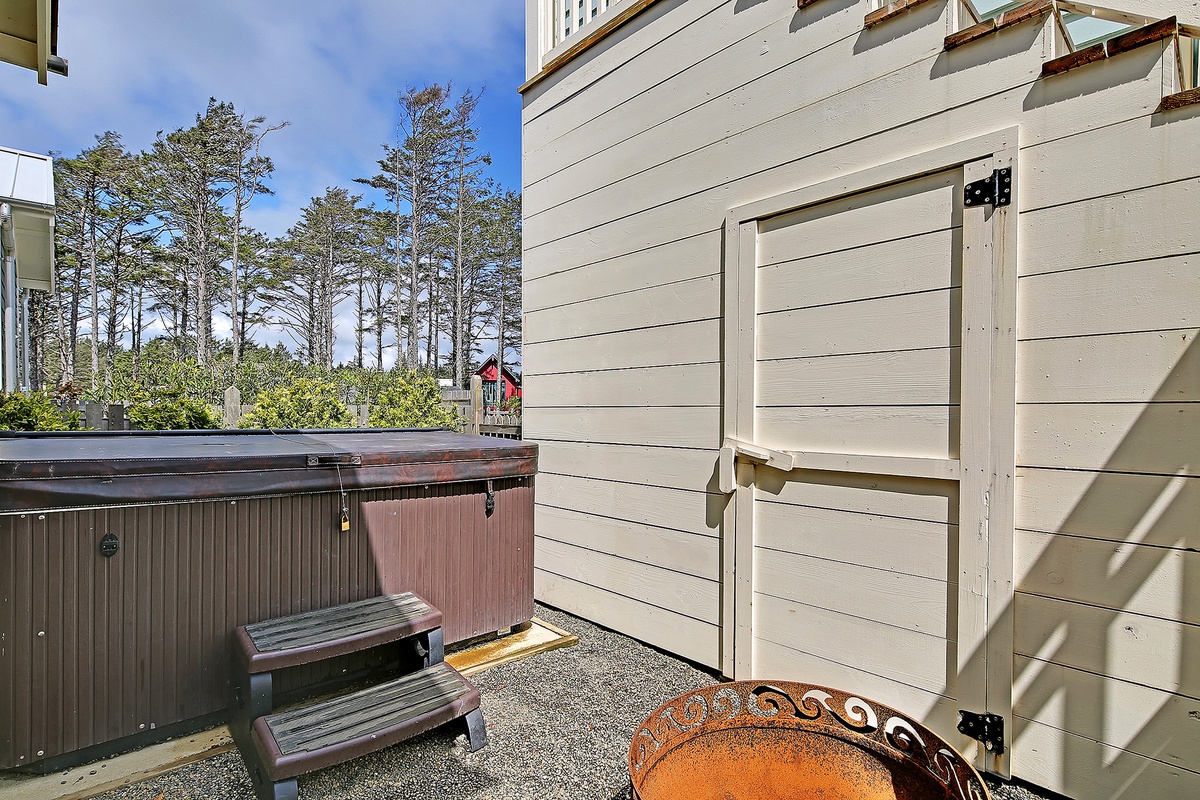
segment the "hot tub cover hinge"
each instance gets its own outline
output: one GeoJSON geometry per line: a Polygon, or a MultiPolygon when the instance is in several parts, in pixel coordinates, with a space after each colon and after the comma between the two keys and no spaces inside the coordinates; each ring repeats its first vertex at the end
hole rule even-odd
{"type": "Polygon", "coordinates": [[[362,466],[362,456],[358,454],[339,453],[341,454],[308,454],[306,463],[308,467],[327,466],[362,466]]]}

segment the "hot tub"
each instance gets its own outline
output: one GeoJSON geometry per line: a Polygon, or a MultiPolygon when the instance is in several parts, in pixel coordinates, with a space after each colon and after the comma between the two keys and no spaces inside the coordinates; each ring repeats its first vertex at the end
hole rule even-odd
{"type": "MultiPolygon", "coordinates": [[[[127,433],[0,434],[0,767],[55,769],[216,723],[226,715],[230,630],[245,623],[393,592],[415,591],[443,610],[446,644],[522,624],[533,616],[533,481],[537,457],[536,444],[439,431],[127,433]]],[[[348,673],[355,665],[340,662],[324,668],[348,673]]]]}

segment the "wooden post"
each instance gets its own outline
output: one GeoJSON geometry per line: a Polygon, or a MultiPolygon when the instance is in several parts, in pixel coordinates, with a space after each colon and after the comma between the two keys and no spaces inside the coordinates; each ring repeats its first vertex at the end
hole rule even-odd
{"type": "Polygon", "coordinates": [[[62,414],[64,430],[66,428],[68,417],[72,412],[82,412],[83,408],[81,404],[77,401],[64,401],[59,407],[60,413],[62,414]]]}
{"type": "Polygon", "coordinates": [[[105,430],[112,431],[120,431],[126,429],[125,422],[125,408],[123,404],[111,404],[106,406],[106,417],[107,421],[105,430]]]}
{"type": "Polygon", "coordinates": [[[479,435],[483,416],[482,377],[474,374],[471,378],[470,418],[471,422],[469,432],[475,435],[479,435]]]}
{"type": "Polygon", "coordinates": [[[83,426],[89,429],[100,430],[104,430],[104,408],[100,403],[89,402],[84,405],[83,412],[83,426]]]}
{"type": "Polygon", "coordinates": [[[241,397],[240,390],[235,386],[229,386],[224,393],[224,406],[223,423],[225,428],[229,429],[237,427],[240,420],[242,410],[241,405],[241,397]]]}

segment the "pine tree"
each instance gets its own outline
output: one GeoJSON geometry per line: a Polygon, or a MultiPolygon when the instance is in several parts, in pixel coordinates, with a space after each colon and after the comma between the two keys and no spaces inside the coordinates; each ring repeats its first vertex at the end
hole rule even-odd
{"type": "Polygon", "coordinates": [[[395,252],[394,233],[391,216],[386,212],[381,212],[371,209],[368,213],[367,230],[363,245],[363,268],[362,277],[363,301],[357,327],[364,336],[369,335],[374,339],[374,369],[382,372],[385,351],[384,338],[388,325],[389,309],[393,302],[389,292],[394,286],[394,273],[389,264],[389,255],[395,252]]]}
{"type": "Polygon", "coordinates": [[[470,296],[470,285],[481,267],[481,237],[478,232],[482,217],[486,214],[485,205],[479,202],[483,168],[491,163],[490,155],[479,153],[476,146],[479,132],[475,124],[480,95],[468,91],[463,93],[455,107],[450,122],[452,153],[451,181],[453,186],[453,211],[451,223],[453,229],[454,251],[452,294],[453,309],[454,381],[456,386],[465,387],[465,368],[471,351],[470,322],[473,302],[470,296]]]}
{"type": "Polygon", "coordinates": [[[362,199],[341,188],[330,188],[323,197],[315,198],[302,211],[302,218],[280,242],[280,256],[275,262],[275,279],[266,297],[281,315],[272,321],[289,330],[305,352],[309,363],[324,367],[332,367],[335,338],[334,325],[334,310],[338,303],[350,295],[351,280],[358,270],[361,244],[366,235],[367,214],[357,203],[362,199]]]}
{"type": "Polygon", "coordinates": [[[246,317],[244,307],[240,307],[243,293],[240,286],[241,238],[243,227],[243,216],[250,203],[257,194],[274,194],[263,182],[273,173],[274,167],[270,158],[261,155],[261,144],[264,137],[287,126],[287,121],[263,128],[265,117],[257,117],[247,120],[243,113],[233,134],[233,142],[238,158],[234,173],[234,182],[232,194],[232,232],[230,282],[230,316],[232,332],[234,365],[240,363],[244,337],[246,317]]]}
{"type": "Polygon", "coordinates": [[[59,280],[60,289],[69,291],[65,313],[59,308],[60,369],[63,382],[74,380],[84,289],[90,292],[92,383],[94,389],[99,369],[98,335],[99,327],[99,230],[104,191],[108,181],[109,161],[113,150],[120,150],[120,135],[110,131],[96,137],[97,144],[72,159],[58,159],[55,165],[57,237],[60,263],[69,267],[64,280],[59,280]]]}
{"type": "Polygon", "coordinates": [[[492,317],[497,336],[496,355],[499,369],[497,398],[502,397],[502,374],[508,351],[520,352],[522,338],[521,319],[521,259],[522,213],[521,198],[518,193],[507,191],[497,197],[495,205],[496,212],[489,230],[492,249],[492,260],[488,284],[492,317]]]}
{"type": "Polygon", "coordinates": [[[205,114],[197,116],[195,125],[157,138],[150,155],[158,213],[171,232],[175,262],[182,270],[175,283],[180,295],[170,300],[183,306],[176,310],[181,328],[177,333],[185,337],[190,333],[188,318],[190,311],[194,321],[196,361],[202,365],[208,362],[213,340],[212,325],[220,289],[216,275],[226,249],[222,234],[230,228],[223,203],[235,189],[243,152],[238,141],[242,131],[241,119],[232,105],[210,98],[205,114]]]}
{"type": "Polygon", "coordinates": [[[234,333],[234,365],[241,363],[247,347],[253,345],[252,333],[255,328],[268,323],[261,301],[269,279],[269,266],[272,243],[269,237],[250,227],[244,227],[241,235],[237,237],[237,266],[230,276],[237,275],[236,280],[231,280],[231,320],[234,333]]]}
{"type": "Polygon", "coordinates": [[[393,211],[396,250],[394,256],[396,293],[395,324],[404,364],[410,371],[418,366],[420,305],[422,278],[421,268],[431,254],[429,231],[437,222],[438,214],[446,207],[447,172],[451,154],[450,111],[447,107],[448,92],[444,86],[434,84],[421,89],[410,88],[400,96],[395,146],[384,144],[385,157],[378,161],[380,172],[374,178],[357,180],[385,192],[393,211]]]}

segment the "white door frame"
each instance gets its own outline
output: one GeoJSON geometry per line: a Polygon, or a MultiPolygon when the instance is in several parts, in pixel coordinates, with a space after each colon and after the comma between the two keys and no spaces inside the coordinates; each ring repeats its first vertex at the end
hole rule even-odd
{"type": "MultiPolygon", "coordinates": [[[[1017,210],[1015,185],[1019,129],[1012,127],[730,209],[725,221],[722,420],[724,443],[718,468],[723,490],[733,492],[722,523],[722,670],[736,679],[750,678],[753,667],[754,520],[755,462],[779,468],[845,471],[959,480],[958,707],[997,714],[1006,719],[1006,739],[1012,740],[1013,624],[1012,619],[1015,443],[1016,261],[1017,210]],[[961,438],[958,459],[770,451],[755,445],[756,281],[758,225],[762,219],[957,167],[964,168],[964,184],[990,176],[995,169],[1012,168],[1014,204],[998,208],[988,205],[963,208],[963,246],[961,368],[961,438]],[[968,267],[990,263],[990,270],[968,267]]],[[[987,756],[977,747],[976,763],[987,770],[1009,775],[1009,745],[1002,758],[987,756]]]]}

